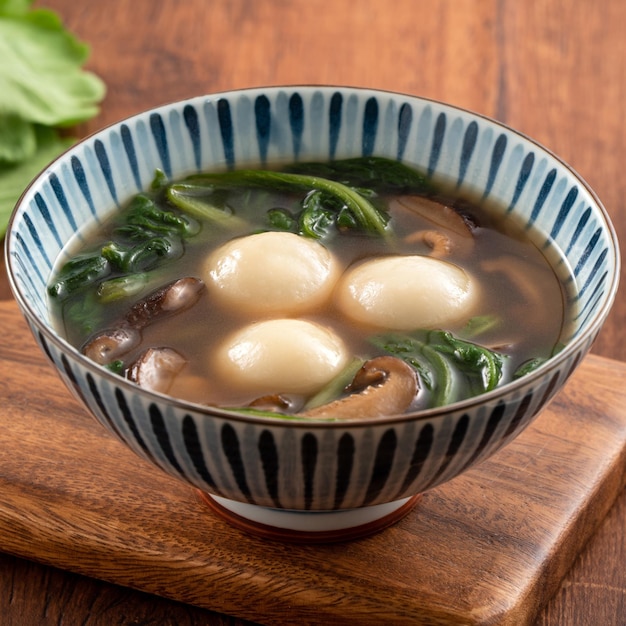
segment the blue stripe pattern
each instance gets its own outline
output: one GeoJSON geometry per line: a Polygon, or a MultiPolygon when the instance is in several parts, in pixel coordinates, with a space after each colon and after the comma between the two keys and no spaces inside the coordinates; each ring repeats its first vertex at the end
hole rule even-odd
{"type": "Polygon", "coordinates": [[[409,103],[404,102],[401,106],[399,112],[397,126],[398,144],[396,156],[397,160],[402,160],[404,156],[406,148],[411,131],[413,120],[413,110],[409,103]]]}
{"type": "Polygon", "coordinates": [[[104,180],[114,202],[118,204],[117,192],[112,172],[112,169],[108,154],[102,140],[96,139],[94,143],[94,149],[100,168],[104,180]]]}
{"type": "Polygon", "coordinates": [[[478,131],[478,126],[476,122],[471,122],[467,127],[463,137],[462,149],[460,156],[459,171],[457,183],[457,188],[460,187],[464,180],[466,175],[468,166],[470,162],[476,146],[478,131]]]}
{"type": "Polygon", "coordinates": [[[127,398],[123,389],[116,385],[111,391],[98,375],[71,366],[66,356],[39,331],[37,337],[49,359],[57,364],[68,383],[112,432],[127,443],[140,455],[204,490],[259,505],[290,508],[294,506],[284,481],[301,475],[305,510],[316,510],[328,491],[333,499],[332,509],[340,509],[348,501],[350,507],[374,504],[432,488],[450,477],[450,470],[462,471],[478,460],[492,454],[525,427],[539,408],[545,404],[574,369],[581,357],[581,352],[577,352],[567,368],[559,368],[548,378],[507,401],[495,400],[492,408],[472,415],[466,411],[451,412],[445,420],[423,420],[417,431],[406,424],[368,428],[368,437],[358,436],[358,430],[343,432],[330,439],[336,468],[333,480],[327,484],[317,482],[324,470],[322,445],[325,440],[304,425],[299,446],[302,472],[284,473],[277,441],[285,424],[277,419],[277,427],[260,426],[255,446],[259,452],[260,465],[251,464],[252,452],[244,453],[247,427],[243,424],[223,422],[219,428],[219,448],[208,450],[203,442],[215,436],[206,415],[193,415],[187,412],[165,416],[165,412],[155,401],[140,405],[127,398]],[[369,458],[369,479],[361,489],[356,478],[355,467],[369,458]],[[482,432],[477,439],[469,436],[470,426],[480,413],[485,416],[482,432]],[[232,484],[210,468],[227,467],[232,484]],[[256,489],[252,490],[250,478],[256,475],[263,477],[256,489]],[[377,442],[372,456],[364,453],[373,441],[377,442]],[[442,449],[446,452],[435,459],[432,455],[434,449],[442,449]],[[397,467],[404,468],[396,479],[393,470],[397,467]],[[176,433],[176,421],[180,424],[180,435],[176,433]],[[183,445],[177,446],[179,438],[183,445]]]}
{"type": "Polygon", "coordinates": [[[306,511],[347,509],[397,500],[436,486],[484,459],[520,433],[567,379],[589,349],[614,298],[619,272],[619,254],[607,215],[581,179],[537,144],[490,120],[435,102],[370,90],[296,87],[250,90],[188,100],[135,116],[80,143],[51,165],[24,195],[7,236],[8,268],[35,339],[66,383],[111,433],[153,464],[205,491],[244,503],[306,511]],[[479,192],[507,219],[519,219],[528,231],[540,233],[538,240],[569,288],[571,333],[564,339],[572,345],[538,371],[505,390],[494,392],[474,403],[386,423],[339,423],[325,427],[305,422],[229,417],[204,408],[173,403],[161,397],[136,393],[136,388],[89,363],[54,335],[44,288],[65,244],[95,220],[102,222],[139,190],[147,188],[157,166],[172,178],[211,168],[235,168],[247,158],[261,162],[375,155],[399,159],[422,170],[433,180],[450,180],[460,192],[479,192]]]}
{"type": "Polygon", "coordinates": [[[199,116],[197,111],[193,106],[188,105],[183,108],[183,115],[185,123],[193,149],[194,162],[197,170],[201,170],[202,156],[202,148],[199,123],[199,116]]]}
{"type": "Polygon", "coordinates": [[[261,164],[265,166],[267,162],[268,145],[270,140],[271,124],[270,102],[266,96],[263,95],[256,98],[255,103],[256,134],[259,147],[260,160],[261,164]]]}
{"type": "Polygon", "coordinates": [[[505,153],[507,142],[506,136],[504,134],[500,134],[494,144],[487,183],[483,195],[485,198],[489,196],[493,187],[505,153]]]}
{"type": "Polygon", "coordinates": [[[430,154],[428,161],[428,168],[427,170],[428,176],[433,177],[436,171],[445,135],[447,117],[444,113],[440,113],[435,124],[430,154]]]}
{"type": "Polygon", "coordinates": [[[377,101],[375,98],[371,98],[366,101],[363,119],[362,138],[362,156],[371,156],[374,150],[378,127],[379,106],[377,101]]]}
{"type": "MultiPolygon", "coordinates": [[[[71,156],[71,166],[74,177],[88,206],[92,216],[97,219],[96,212],[84,169],[81,161],[75,156],[71,156]]],[[[140,182],[137,174],[136,178],[137,188],[138,190],[140,182]]],[[[78,230],[77,225],[75,230],[78,230]]]]}
{"type": "Polygon", "coordinates": [[[507,209],[507,213],[510,213],[515,207],[519,198],[521,195],[531,174],[533,168],[535,157],[534,152],[529,152],[525,157],[522,164],[511,201],[507,209]]]}
{"type": "Polygon", "coordinates": [[[230,168],[234,167],[235,161],[233,130],[230,106],[227,100],[223,98],[218,101],[218,116],[220,129],[224,152],[225,159],[230,168]]]}
{"type": "Polygon", "coordinates": [[[299,94],[295,93],[289,99],[289,121],[292,138],[292,148],[294,156],[294,160],[298,160],[300,152],[305,121],[304,118],[304,110],[302,98],[299,94]]]}
{"type": "Polygon", "coordinates": [[[336,158],[337,146],[339,139],[340,131],[342,123],[342,112],[343,96],[337,92],[330,97],[329,114],[329,151],[328,158],[332,159],[336,158]]]}

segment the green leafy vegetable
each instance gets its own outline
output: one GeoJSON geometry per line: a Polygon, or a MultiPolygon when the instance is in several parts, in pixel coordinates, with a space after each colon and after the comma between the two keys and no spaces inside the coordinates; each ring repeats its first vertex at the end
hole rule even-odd
{"type": "Polygon", "coordinates": [[[431,369],[429,378],[431,382],[431,389],[434,397],[433,402],[434,406],[439,406],[451,403],[460,398],[455,392],[454,387],[454,379],[455,371],[450,360],[435,347],[426,344],[420,349],[425,360],[421,367],[424,368],[429,365],[431,369]]]}
{"type": "MultiPolygon", "coordinates": [[[[35,132],[37,143],[36,153],[18,163],[8,164],[0,162],[0,237],[4,234],[10,213],[27,185],[47,164],[72,145],[73,140],[59,137],[55,130],[44,127],[36,127],[35,132]]],[[[0,146],[3,142],[0,130],[0,146]]]]}
{"type": "Polygon", "coordinates": [[[106,303],[112,302],[138,294],[145,288],[149,281],[149,275],[146,273],[137,273],[135,274],[121,276],[103,281],[98,287],[97,294],[101,302],[106,303]]]}
{"type": "Polygon", "coordinates": [[[155,192],[165,188],[169,183],[167,176],[161,169],[157,168],[154,175],[153,179],[151,183],[150,189],[155,192]]]}
{"type": "Polygon", "coordinates": [[[340,181],[344,185],[355,188],[369,189],[371,184],[375,184],[378,191],[386,193],[424,193],[432,190],[432,186],[429,180],[421,173],[396,160],[380,157],[358,157],[327,162],[310,162],[293,164],[285,168],[286,173],[303,174],[340,181]]]}
{"type": "Polygon", "coordinates": [[[179,258],[183,253],[182,242],[174,236],[156,236],[144,240],[132,246],[126,246],[114,241],[110,242],[102,247],[98,256],[104,258],[110,263],[114,270],[126,274],[137,272],[142,272],[155,268],[161,259],[179,258]]]}
{"type": "Polygon", "coordinates": [[[23,190],[34,176],[73,142],[60,136],[58,128],[67,127],[94,117],[98,112],[98,104],[105,94],[105,86],[99,78],[83,69],[90,50],[64,28],[58,15],[48,9],[31,9],[32,0],[0,0],[0,119],[0,235],[4,234],[9,215],[23,190]]]}
{"type": "Polygon", "coordinates": [[[353,358],[344,369],[326,385],[308,400],[304,408],[306,410],[312,409],[326,404],[337,398],[351,382],[356,374],[363,365],[365,361],[359,358],[353,358]]]}
{"type": "Polygon", "coordinates": [[[295,414],[282,413],[268,410],[257,409],[253,407],[220,407],[220,410],[233,413],[246,414],[259,417],[265,417],[278,418],[286,420],[292,420],[296,421],[301,420],[307,420],[308,418],[295,414]]]}
{"type": "Polygon", "coordinates": [[[2,138],[0,145],[0,162],[7,164],[13,164],[18,163],[33,156],[37,149],[37,139],[36,126],[13,114],[0,115],[0,135],[2,138]]]}
{"type": "Polygon", "coordinates": [[[48,126],[69,126],[93,117],[98,111],[96,103],[104,94],[103,83],[94,75],[82,70],[82,65],[88,60],[89,48],[64,29],[59,17],[51,10],[41,9],[29,10],[31,2],[9,3],[0,1],[0,57],[3,61],[0,67],[0,78],[3,88],[0,92],[0,109],[5,115],[12,113],[28,121],[48,126]]]}
{"type": "Polygon", "coordinates": [[[145,194],[137,194],[131,201],[124,215],[124,223],[116,228],[115,232],[126,236],[130,239],[142,241],[157,236],[175,234],[181,237],[187,237],[197,234],[201,228],[198,222],[183,215],[162,209],[157,206],[152,198],[145,194]]]}
{"type": "Polygon", "coordinates": [[[281,208],[275,208],[267,210],[267,217],[269,226],[275,230],[294,232],[298,229],[298,221],[288,210],[281,208]]]}
{"type": "Polygon", "coordinates": [[[188,182],[169,184],[166,192],[168,200],[173,204],[186,213],[200,220],[233,227],[237,227],[242,225],[242,220],[232,214],[231,212],[211,201],[211,196],[210,192],[205,185],[201,185],[188,182]]]}
{"type": "Polygon", "coordinates": [[[64,313],[63,317],[66,322],[66,326],[71,325],[73,330],[82,334],[82,336],[87,337],[102,327],[103,321],[103,310],[98,301],[99,299],[94,291],[88,291],[75,300],[70,299],[64,303],[64,313]]]}
{"type": "Polygon", "coordinates": [[[470,318],[461,333],[464,339],[473,339],[499,326],[502,322],[501,318],[497,315],[487,314],[470,318]]]}
{"type": "Polygon", "coordinates": [[[371,337],[369,342],[386,352],[404,360],[416,369],[425,388],[431,395],[430,406],[440,406],[489,391],[495,388],[501,382],[505,356],[482,346],[456,337],[446,330],[418,330],[408,334],[384,334],[371,337]]]}
{"type": "Polygon", "coordinates": [[[58,298],[63,299],[72,293],[107,276],[111,273],[111,264],[103,255],[97,254],[84,254],[76,257],[65,263],[58,274],[54,283],[49,287],[48,291],[51,296],[58,298]]]}
{"type": "Polygon", "coordinates": [[[547,361],[547,358],[532,358],[526,361],[519,366],[515,371],[513,375],[514,379],[520,378],[526,375],[535,370],[547,361]]]}
{"type": "Polygon", "coordinates": [[[307,195],[302,205],[303,209],[299,218],[299,232],[305,236],[318,239],[326,237],[334,227],[338,211],[328,206],[324,198],[324,193],[320,191],[314,191],[307,195]]]}
{"type": "Polygon", "coordinates": [[[110,363],[106,364],[104,367],[109,370],[116,375],[123,376],[125,372],[125,363],[121,360],[115,360],[110,363]]]}
{"type": "Polygon", "coordinates": [[[355,231],[387,237],[390,233],[388,211],[378,199],[379,195],[371,187],[394,193],[404,192],[419,193],[431,189],[431,185],[424,175],[396,160],[379,157],[360,157],[324,163],[309,163],[286,166],[283,170],[239,170],[196,174],[166,187],[166,197],[176,207],[199,220],[217,225],[238,227],[242,226],[241,218],[234,214],[229,204],[230,193],[241,194],[234,203],[238,211],[248,203],[247,196],[260,207],[262,200],[258,194],[265,192],[282,192],[296,199],[293,206],[268,208],[266,212],[268,228],[296,233],[310,238],[323,239],[345,231],[355,231]]]}
{"type": "Polygon", "coordinates": [[[376,207],[363,195],[353,188],[333,180],[305,174],[299,174],[265,170],[236,170],[220,173],[199,174],[190,178],[196,185],[203,185],[208,189],[218,189],[240,187],[257,187],[289,192],[300,190],[307,194],[315,191],[322,192],[334,202],[346,207],[350,211],[356,222],[364,231],[381,235],[386,234],[388,216],[385,211],[376,207]]]}
{"type": "Polygon", "coordinates": [[[197,234],[201,228],[197,222],[181,214],[159,208],[153,199],[146,194],[137,194],[123,213],[113,231],[114,238],[95,251],[78,256],[65,264],[48,288],[49,295],[62,301],[72,294],[86,289],[113,274],[106,285],[99,285],[99,294],[106,301],[118,300],[126,293],[130,296],[138,290],[142,278],[136,275],[154,269],[167,259],[179,258],[184,252],[184,240],[197,234]]]}

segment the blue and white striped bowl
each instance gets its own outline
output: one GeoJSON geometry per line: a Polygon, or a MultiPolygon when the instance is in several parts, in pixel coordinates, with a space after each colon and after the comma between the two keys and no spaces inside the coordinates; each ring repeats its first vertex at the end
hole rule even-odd
{"type": "Polygon", "coordinates": [[[106,428],[138,454],[165,471],[214,496],[219,505],[242,517],[294,530],[330,532],[381,519],[402,508],[414,496],[456,476],[515,438],[562,386],[590,348],[609,311],[617,289],[619,266],[618,244],[607,213],[584,181],[557,157],[529,139],[495,121],[437,102],[393,93],[338,87],[284,87],[236,91],[199,97],[147,111],[96,133],[66,152],[36,178],[17,205],[6,238],[7,265],[14,294],[36,340],[68,386],[106,428]],[[575,313],[566,348],[534,373],[477,398],[419,414],[357,422],[305,422],[236,415],[147,392],[92,363],[64,341],[52,327],[45,286],[66,242],[87,224],[103,220],[149,184],[157,167],[173,179],[201,170],[280,161],[327,159],[369,155],[396,158],[424,170],[430,177],[450,180],[459,188],[494,200],[504,215],[514,214],[545,235],[545,251],[570,273],[570,291],[575,313]]]}

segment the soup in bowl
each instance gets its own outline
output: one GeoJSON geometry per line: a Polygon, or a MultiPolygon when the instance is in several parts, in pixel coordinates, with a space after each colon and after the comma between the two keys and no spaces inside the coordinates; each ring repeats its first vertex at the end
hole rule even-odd
{"type": "Polygon", "coordinates": [[[383,527],[406,513],[422,494],[484,460],[518,435],[560,389],[592,345],[614,299],[620,269],[616,238],[605,209],[581,178],[548,150],[495,121],[437,102],[388,92],[335,87],[286,87],[237,91],[195,98],[142,113],[88,137],[50,165],[27,189],[12,217],[5,246],[12,289],[36,339],[67,385],[102,425],[143,458],[199,490],[214,510],[245,527],[272,528],[307,539],[354,536],[383,527]]]}

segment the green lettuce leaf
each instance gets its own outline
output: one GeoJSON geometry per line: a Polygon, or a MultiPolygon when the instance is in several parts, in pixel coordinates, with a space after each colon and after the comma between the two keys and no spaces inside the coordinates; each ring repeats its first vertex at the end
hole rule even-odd
{"type": "Polygon", "coordinates": [[[89,54],[89,48],[64,29],[60,19],[52,11],[38,9],[19,16],[5,15],[0,18],[0,111],[5,115],[14,114],[28,121],[50,126],[69,126],[91,118],[98,113],[98,103],[104,95],[105,87],[98,77],[81,69],[89,54]]]}
{"type": "Polygon", "coordinates": [[[32,9],[33,0],[0,0],[0,236],[4,235],[10,213],[27,185],[46,165],[72,144],[74,140],[63,137],[58,130],[90,119],[99,112],[99,105],[105,93],[105,85],[96,75],[82,69],[89,55],[89,48],[63,27],[60,17],[49,9],[32,9]]]}
{"type": "Polygon", "coordinates": [[[0,113],[0,164],[9,163],[18,163],[32,157],[35,153],[37,149],[36,130],[34,124],[23,119],[16,115],[4,115],[0,113]]]}
{"type": "Polygon", "coordinates": [[[35,127],[36,142],[37,146],[35,152],[32,157],[18,164],[8,165],[0,165],[0,237],[4,236],[9,218],[14,207],[29,182],[55,158],[74,143],[75,139],[61,138],[55,130],[47,127],[35,127]]]}
{"type": "Polygon", "coordinates": [[[34,0],[0,0],[0,17],[5,16],[22,16],[27,13],[34,0]]]}

